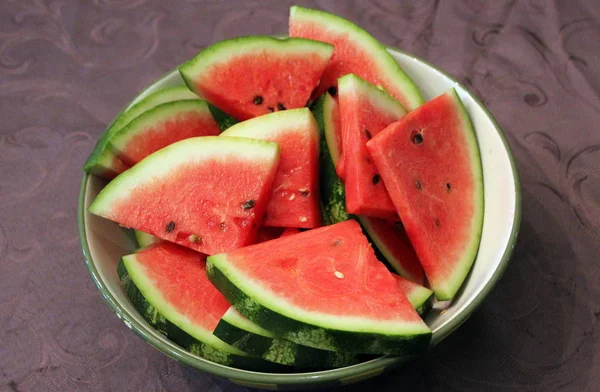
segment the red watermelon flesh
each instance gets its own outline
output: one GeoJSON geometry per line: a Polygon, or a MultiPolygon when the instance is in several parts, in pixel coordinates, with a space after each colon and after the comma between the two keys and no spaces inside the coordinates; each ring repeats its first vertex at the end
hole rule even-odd
{"type": "Polygon", "coordinates": [[[213,286],[206,276],[206,255],[197,252],[168,242],[162,242],[137,252],[134,256],[136,264],[142,268],[146,279],[151,283],[155,292],[161,294],[172,309],[185,316],[193,325],[198,326],[210,332],[214,331],[221,318],[228,309],[230,305],[223,295],[213,286]]]}
{"type": "Polygon", "coordinates": [[[383,181],[371,158],[366,146],[367,141],[375,136],[387,126],[402,117],[405,112],[401,105],[390,96],[376,87],[355,75],[347,75],[339,79],[339,104],[343,154],[339,162],[345,162],[344,175],[344,182],[346,194],[346,208],[348,213],[352,214],[393,219],[396,215],[395,207],[390,199],[383,181]]]}
{"type": "Polygon", "coordinates": [[[261,227],[258,231],[257,236],[256,243],[259,243],[271,240],[277,238],[278,238],[283,234],[284,230],[284,228],[276,227],[261,227]]]}
{"type": "Polygon", "coordinates": [[[336,15],[331,14],[321,11],[294,6],[290,8],[289,33],[290,37],[301,37],[329,43],[335,46],[334,52],[321,78],[319,85],[312,96],[316,98],[320,96],[327,90],[334,92],[339,78],[348,74],[356,74],[373,84],[384,88],[408,110],[412,110],[422,104],[423,100],[417,87],[399,66],[392,56],[387,52],[386,48],[367,32],[355,24],[336,15]]]}
{"type": "Polygon", "coordinates": [[[304,107],[307,103],[314,88],[317,84],[334,48],[325,43],[301,39],[278,39],[270,37],[254,36],[233,39],[219,42],[205,49],[179,69],[189,88],[201,94],[210,102],[238,120],[244,120],[272,112],[304,107]]]}
{"type": "Polygon", "coordinates": [[[268,204],[279,159],[278,146],[274,143],[243,138],[211,137],[197,137],[178,142],[159,150],[113,180],[102,190],[89,208],[90,212],[168,241],[174,242],[206,254],[212,254],[235,249],[253,243],[268,204]]]}
{"type": "Polygon", "coordinates": [[[423,267],[428,280],[438,299],[445,300],[453,298],[469,272],[478,250],[483,221],[483,182],[480,157],[476,138],[468,115],[456,93],[452,90],[427,103],[390,126],[366,144],[384,180],[407,233],[423,267]]]}
{"type": "Polygon", "coordinates": [[[315,119],[308,108],[301,108],[266,115],[239,123],[226,130],[221,136],[249,137],[278,143],[281,152],[278,170],[273,186],[273,192],[263,224],[266,226],[279,227],[312,228],[322,225],[318,184],[319,129],[315,119]]]}
{"type": "Polygon", "coordinates": [[[388,221],[384,219],[365,217],[360,216],[359,220],[367,232],[377,248],[396,272],[406,278],[420,285],[424,285],[425,279],[424,271],[403,227],[396,222],[388,221]]]}
{"type": "Polygon", "coordinates": [[[300,233],[300,230],[296,228],[286,228],[280,236],[279,238],[284,237],[286,237],[295,234],[300,233]]]}
{"type": "Polygon", "coordinates": [[[201,100],[182,100],[162,104],[140,115],[115,134],[110,141],[110,146],[120,159],[132,166],[154,152],[177,141],[198,136],[214,136],[220,134],[220,129],[210,112],[207,103],[201,100]]]}
{"type": "Polygon", "coordinates": [[[273,295],[295,307],[311,312],[342,316],[349,315],[380,320],[395,320],[411,323],[423,323],[397,284],[395,278],[376,257],[367,239],[356,221],[350,220],[266,242],[239,249],[225,255],[228,261],[245,279],[256,282],[273,295]]]}

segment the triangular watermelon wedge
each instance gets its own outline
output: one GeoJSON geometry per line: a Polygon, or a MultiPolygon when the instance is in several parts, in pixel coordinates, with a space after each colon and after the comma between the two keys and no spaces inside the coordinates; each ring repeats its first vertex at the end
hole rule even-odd
{"type": "Polygon", "coordinates": [[[325,224],[332,224],[354,218],[358,219],[376,249],[377,255],[397,273],[419,284],[424,284],[424,273],[419,261],[402,227],[382,219],[363,216],[354,216],[347,213],[345,206],[345,192],[344,185],[336,174],[334,163],[340,161],[341,127],[337,119],[339,104],[329,93],[325,93],[315,104],[313,109],[322,132],[320,155],[320,168],[321,174],[320,181],[323,218],[325,224]]]}
{"type": "Polygon", "coordinates": [[[394,205],[390,199],[382,179],[373,163],[366,146],[367,141],[376,135],[387,126],[402,117],[405,113],[401,104],[388,94],[355,75],[351,74],[339,79],[338,84],[340,120],[342,135],[342,156],[339,163],[344,162],[344,181],[346,192],[346,210],[351,214],[393,219],[396,215],[394,205]]]}
{"type": "Polygon", "coordinates": [[[304,107],[318,82],[333,52],[333,47],[325,43],[297,38],[281,39],[264,36],[247,36],[218,42],[206,48],[189,61],[180,67],[180,72],[189,88],[201,94],[210,102],[238,120],[244,120],[272,112],[304,107]]]}
{"type": "Polygon", "coordinates": [[[244,138],[210,137],[196,137],[177,142],[154,153],[110,182],[100,193],[89,208],[90,212],[117,222],[124,226],[140,230],[166,240],[188,247],[206,254],[212,254],[235,249],[254,242],[269,200],[279,160],[279,147],[274,143],[244,138]]]}
{"type": "Polygon", "coordinates": [[[478,143],[467,112],[454,89],[428,102],[399,121],[391,125],[367,143],[370,153],[386,184],[388,190],[414,248],[422,264],[431,287],[439,300],[451,300],[463,283],[476,257],[482,232],[484,203],[482,170],[478,143]]]}
{"type": "Polygon", "coordinates": [[[129,298],[144,319],[170,339],[190,352],[217,363],[252,369],[263,369],[274,368],[269,363],[257,358],[253,358],[244,352],[224,342],[212,333],[230,305],[220,292],[210,283],[206,276],[205,255],[167,242],[163,242],[123,257],[118,268],[118,275],[129,298]]]}
{"type": "Polygon", "coordinates": [[[206,101],[196,99],[192,100],[181,100],[161,104],[141,114],[113,135],[109,142],[110,148],[122,161],[132,166],[150,154],[166,146],[181,140],[193,137],[218,135],[221,131],[218,125],[212,116],[206,101]]]}
{"type": "Polygon", "coordinates": [[[338,78],[348,74],[356,74],[373,84],[382,87],[396,99],[408,110],[413,110],[424,102],[416,85],[402,69],[381,43],[359,26],[339,16],[318,10],[305,8],[298,6],[292,6],[290,10],[289,25],[289,36],[294,37],[300,37],[329,43],[335,46],[334,52],[321,78],[320,83],[313,96],[317,98],[327,90],[335,94],[338,78]]]}
{"type": "Polygon", "coordinates": [[[220,135],[224,137],[245,137],[269,141],[278,143],[280,147],[280,161],[277,174],[273,186],[273,192],[263,224],[267,226],[277,227],[310,228],[321,226],[321,214],[319,204],[318,179],[319,127],[309,109],[301,108],[265,115],[236,124],[220,135]]]}
{"type": "Polygon", "coordinates": [[[413,308],[389,271],[376,258],[357,221],[350,220],[345,222],[308,231],[209,257],[207,265],[207,273],[211,281],[237,310],[252,321],[282,338],[316,348],[374,354],[421,354],[427,351],[432,333],[413,308]]]}
{"type": "Polygon", "coordinates": [[[163,89],[149,95],[118,115],[105,131],[96,144],[94,149],[84,164],[84,170],[88,172],[104,178],[111,179],[131,167],[120,160],[112,151],[109,146],[110,138],[137,117],[143,113],[161,104],[178,100],[199,99],[197,95],[189,90],[186,86],[176,86],[163,89]]]}
{"type": "Polygon", "coordinates": [[[433,304],[434,295],[433,291],[408,279],[398,275],[393,275],[400,289],[406,294],[407,298],[419,315],[424,316],[431,308],[433,304]]]}

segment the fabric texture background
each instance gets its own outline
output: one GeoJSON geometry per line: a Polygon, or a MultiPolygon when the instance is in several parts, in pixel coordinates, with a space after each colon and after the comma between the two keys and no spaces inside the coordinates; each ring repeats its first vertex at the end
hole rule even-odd
{"type": "MultiPolygon", "coordinates": [[[[106,306],[85,269],[77,235],[76,207],[83,163],[107,123],[144,87],[213,41],[241,35],[286,33],[289,1],[273,1],[43,0],[1,0],[0,13],[0,391],[240,391],[247,390],[183,366],[161,354],[131,332],[106,306]]],[[[411,52],[444,69],[480,97],[502,126],[519,162],[523,191],[523,224],[512,262],[497,287],[470,319],[426,358],[393,372],[343,390],[397,391],[400,387],[415,391],[599,391],[600,384],[600,5],[597,1],[524,0],[520,1],[395,1],[391,0],[345,1],[314,0],[294,2],[338,13],[360,24],[385,44],[411,52]]]]}

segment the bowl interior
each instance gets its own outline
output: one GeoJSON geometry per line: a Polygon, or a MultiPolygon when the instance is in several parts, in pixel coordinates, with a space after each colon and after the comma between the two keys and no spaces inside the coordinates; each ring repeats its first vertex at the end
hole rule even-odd
{"type": "MultiPolygon", "coordinates": [[[[470,115],[478,138],[483,168],[485,199],[484,223],[479,253],[470,274],[456,298],[450,302],[437,302],[425,321],[433,331],[432,346],[436,345],[465,321],[475,308],[484,298],[504,271],[515,243],[520,219],[520,192],[517,172],[509,147],[498,126],[482,104],[470,93],[450,77],[426,62],[399,51],[389,51],[420,88],[425,98],[430,99],[451,88],[455,88],[470,115]]],[[[407,359],[398,357],[384,357],[341,369],[307,373],[281,374],[250,372],[212,363],[189,353],[172,343],[146,323],[131,304],[122,289],[116,271],[117,264],[121,256],[131,253],[135,246],[133,238],[116,224],[88,213],[87,208],[106,182],[93,176],[85,175],[82,185],[79,204],[79,221],[81,242],[87,265],[93,280],[112,309],[125,324],[162,352],[188,365],[220,376],[227,377],[240,384],[266,388],[284,384],[288,386],[321,383],[350,383],[379,374],[387,368],[399,365],[407,359]]],[[[165,75],[138,96],[132,103],[159,89],[184,83],[176,69],[165,75]]]]}

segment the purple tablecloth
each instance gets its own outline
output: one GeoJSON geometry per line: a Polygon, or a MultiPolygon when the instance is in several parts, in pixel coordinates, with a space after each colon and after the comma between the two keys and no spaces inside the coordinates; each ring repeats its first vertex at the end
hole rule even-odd
{"type": "MultiPolygon", "coordinates": [[[[187,368],[161,354],[132,333],[106,306],[85,269],[77,235],[76,207],[83,162],[111,118],[146,85],[211,42],[238,35],[286,33],[289,1],[258,1],[46,0],[1,0],[0,9],[0,391],[240,391],[244,389],[187,368]]],[[[600,391],[600,73],[600,2],[534,0],[522,1],[319,1],[299,3],[330,10],[358,22],[384,43],[414,53],[447,71],[474,91],[483,100],[503,128],[519,162],[523,189],[523,224],[514,257],[502,281],[470,320],[425,359],[347,390],[485,391],[515,390],[600,391]]]]}

